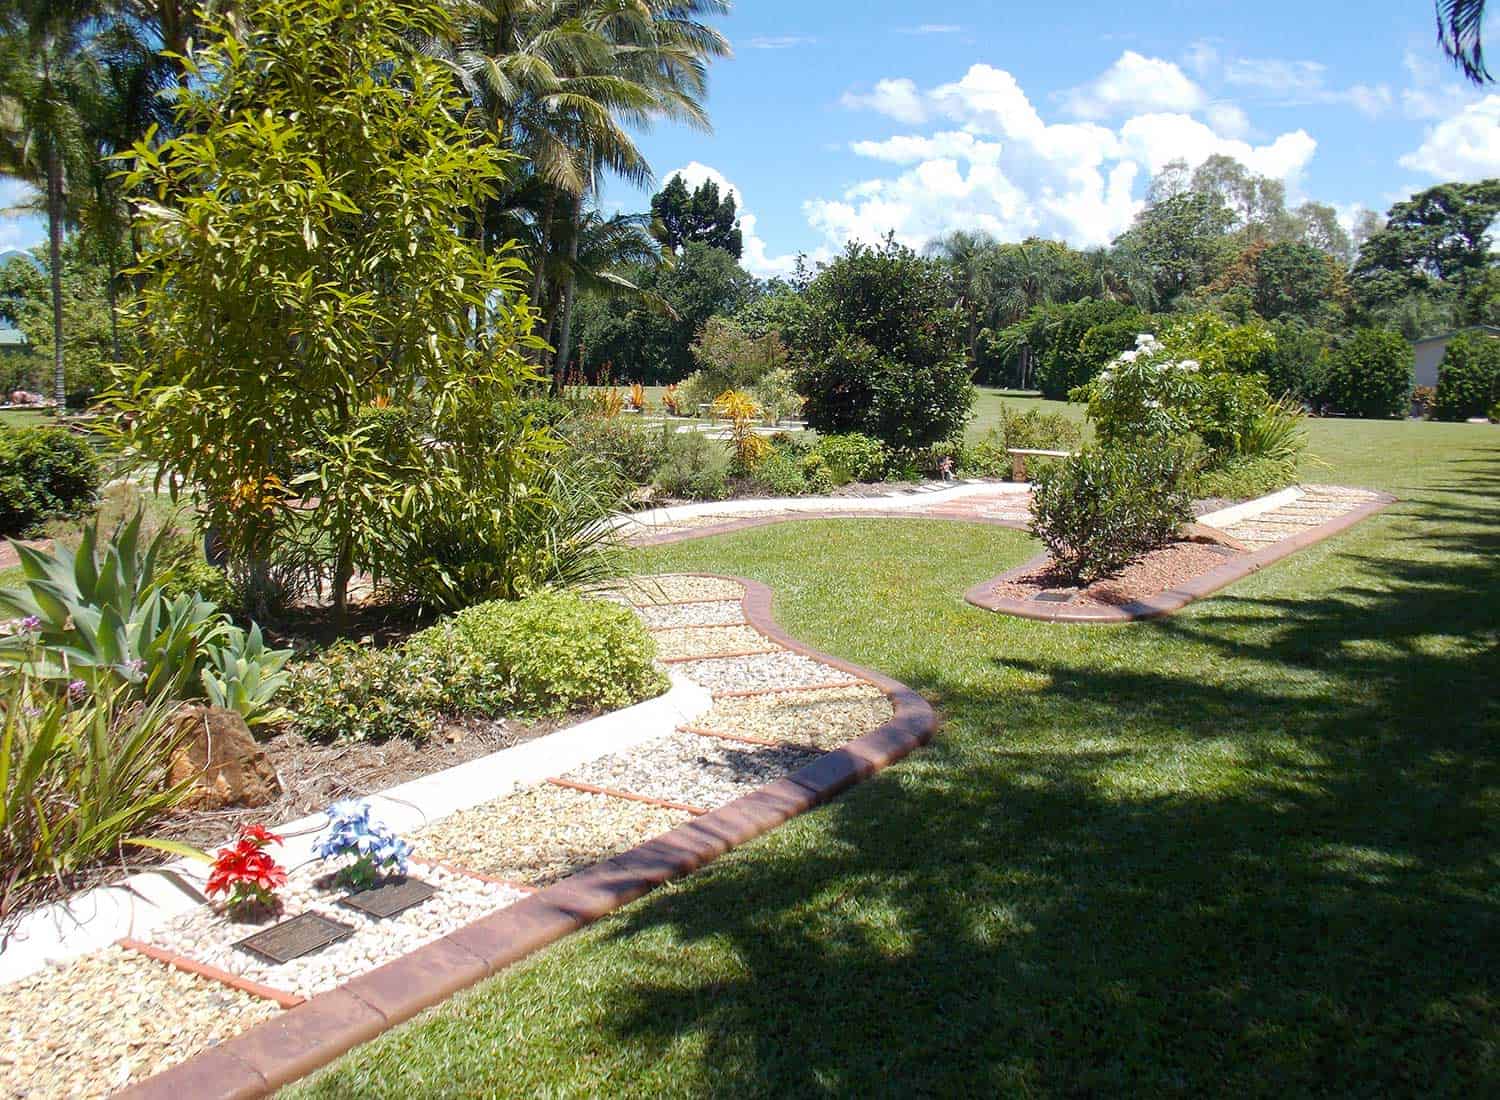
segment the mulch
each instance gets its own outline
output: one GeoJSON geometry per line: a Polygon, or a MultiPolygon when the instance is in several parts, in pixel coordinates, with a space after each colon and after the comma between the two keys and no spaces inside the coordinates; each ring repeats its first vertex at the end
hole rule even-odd
{"type": "Polygon", "coordinates": [[[1029,600],[1044,593],[1070,596],[1069,606],[1120,606],[1152,596],[1209,572],[1240,554],[1225,547],[1181,540],[1147,554],[1120,571],[1080,589],[1061,576],[1050,562],[1022,575],[997,584],[991,590],[993,595],[1018,600],[1029,600]]]}

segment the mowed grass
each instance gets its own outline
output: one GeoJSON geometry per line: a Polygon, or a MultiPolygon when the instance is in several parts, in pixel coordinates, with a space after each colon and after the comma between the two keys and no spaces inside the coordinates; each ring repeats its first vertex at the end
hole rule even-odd
{"type": "Polygon", "coordinates": [[[1309,425],[1323,480],[1391,489],[1402,501],[1377,517],[1163,621],[1118,628],[1055,627],[985,614],[961,603],[962,590],[1034,551],[1023,533],[930,521],[799,522],[640,553],[642,569],[736,572],[775,586],[777,616],[797,637],[900,678],[937,703],[946,719],[934,744],[871,781],[362,1048],[292,1093],[296,1096],[703,1095],[1496,1095],[1500,1082],[1500,428],[1326,421],[1309,425]]]}

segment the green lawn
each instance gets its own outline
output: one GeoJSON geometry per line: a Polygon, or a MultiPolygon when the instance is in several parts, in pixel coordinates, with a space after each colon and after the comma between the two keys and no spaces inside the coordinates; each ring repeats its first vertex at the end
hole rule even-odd
{"type": "Polygon", "coordinates": [[[51,421],[52,415],[50,411],[30,411],[14,409],[0,411],[0,425],[8,427],[31,427],[44,425],[51,421]]]}
{"type": "Polygon", "coordinates": [[[348,1057],[293,1093],[310,1096],[531,1095],[1496,1095],[1500,1075],[1500,428],[1326,421],[1310,425],[1322,480],[1395,490],[1403,500],[1385,513],[1165,621],[1122,628],[1059,627],[988,615],[961,603],[962,590],[1033,552],[1026,535],[999,529],[915,521],[809,521],[641,552],[642,568],[717,570],[760,578],[777,588],[777,616],[799,638],[902,678],[939,704],[947,722],[934,745],[841,798],[609,918],[348,1057]]]}

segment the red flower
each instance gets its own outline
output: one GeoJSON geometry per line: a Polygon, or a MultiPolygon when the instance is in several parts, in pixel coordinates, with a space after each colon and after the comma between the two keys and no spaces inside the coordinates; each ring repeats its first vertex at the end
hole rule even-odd
{"type": "Polygon", "coordinates": [[[240,832],[241,840],[252,839],[258,842],[260,847],[272,843],[281,843],[284,838],[269,831],[265,826],[258,824],[248,826],[242,826],[240,832]]]}
{"type": "Polygon", "coordinates": [[[240,839],[234,846],[220,849],[213,864],[206,888],[209,895],[231,893],[231,905],[255,898],[266,901],[270,892],[286,883],[288,874],[263,849],[263,844],[281,839],[260,826],[242,827],[240,839]]]}

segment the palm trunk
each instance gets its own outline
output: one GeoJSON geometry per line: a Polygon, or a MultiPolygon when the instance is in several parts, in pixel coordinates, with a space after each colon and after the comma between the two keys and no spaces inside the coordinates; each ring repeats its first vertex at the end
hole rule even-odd
{"type": "Polygon", "coordinates": [[[64,208],[63,204],[64,186],[61,157],[55,145],[48,148],[46,160],[50,282],[52,299],[53,327],[53,388],[59,417],[65,413],[66,388],[63,340],[63,310],[61,264],[64,208]]]}
{"type": "Polygon", "coordinates": [[[574,269],[577,258],[581,211],[581,198],[574,200],[572,214],[572,230],[568,253],[569,261],[564,286],[561,307],[560,333],[553,371],[554,391],[560,390],[569,364],[573,305],[576,280],[574,269]]]}
{"type": "Polygon", "coordinates": [[[122,364],[122,356],[119,332],[117,292],[116,281],[118,277],[114,246],[111,246],[108,263],[107,298],[110,317],[110,331],[112,360],[115,365],[122,364]]]}

